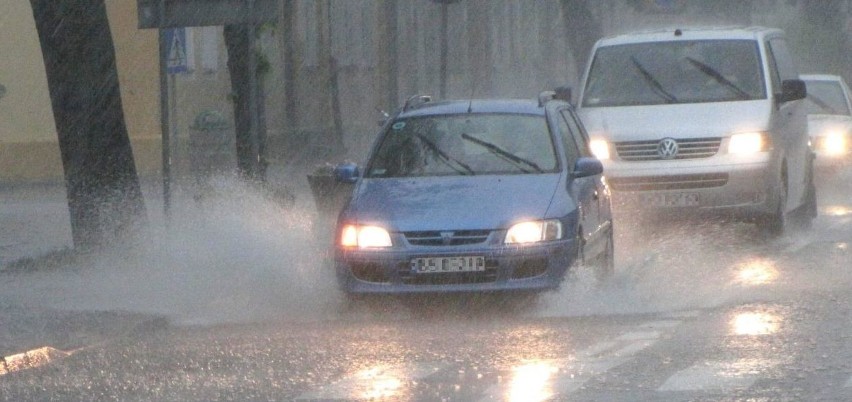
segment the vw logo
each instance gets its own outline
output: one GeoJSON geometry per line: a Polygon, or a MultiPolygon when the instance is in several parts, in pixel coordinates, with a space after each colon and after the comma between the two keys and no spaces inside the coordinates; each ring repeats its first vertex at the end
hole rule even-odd
{"type": "Polygon", "coordinates": [[[657,148],[657,152],[661,159],[673,159],[677,154],[679,149],[678,144],[676,140],[671,138],[663,138],[659,143],[657,148]]]}

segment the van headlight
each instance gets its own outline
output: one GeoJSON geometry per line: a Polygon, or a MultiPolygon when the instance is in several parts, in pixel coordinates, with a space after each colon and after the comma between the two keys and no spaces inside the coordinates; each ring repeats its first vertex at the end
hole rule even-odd
{"type": "Polygon", "coordinates": [[[731,154],[751,154],[766,151],[768,148],[768,141],[767,137],[764,133],[756,132],[751,132],[749,133],[739,133],[731,136],[728,147],[728,152],[731,154]]]}
{"type": "Polygon", "coordinates": [[[505,244],[524,244],[545,241],[557,240],[562,238],[562,226],[559,220],[530,221],[521,222],[514,225],[508,230],[505,240],[505,244]]]}
{"type": "Polygon", "coordinates": [[[377,248],[391,247],[392,243],[389,233],[386,229],[376,226],[367,226],[348,224],[341,227],[340,240],[340,245],[344,247],[377,248]]]}
{"type": "Polygon", "coordinates": [[[607,141],[603,139],[592,139],[589,144],[592,153],[597,159],[602,160],[607,160],[610,158],[609,145],[607,141]]]}

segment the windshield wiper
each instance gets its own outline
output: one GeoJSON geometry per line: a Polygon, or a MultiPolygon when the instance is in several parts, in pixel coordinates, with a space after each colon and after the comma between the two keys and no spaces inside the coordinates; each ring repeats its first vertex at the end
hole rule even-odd
{"type": "Polygon", "coordinates": [[[644,79],[650,86],[654,93],[662,98],[668,103],[677,103],[678,99],[664,88],[660,82],[633,56],[631,56],[632,63],[641,74],[644,79]]]}
{"type": "Polygon", "coordinates": [[[703,73],[734,92],[740,99],[745,100],[751,99],[751,95],[726,78],[714,68],[702,62],[690,57],[684,58],[703,73]]]}
{"type": "Polygon", "coordinates": [[[501,148],[496,145],[465,133],[460,136],[466,140],[472,142],[485,148],[490,152],[510,162],[519,169],[525,173],[531,173],[531,171],[521,166],[522,164],[531,167],[535,171],[540,173],[544,170],[534,162],[516,155],[501,148]]]}
{"type": "Polygon", "coordinates": [[[443,161],[448,166],[460,174],[472,175],[476,174],[470,166],[459,160],[450,156],[440,149],[435,143],[418,133],[413,134],[430,149],[434,153],[439,156],[439,160],[443,161]],[[457,164],[461,169],[453,165],[453,163],[457,164]]]}

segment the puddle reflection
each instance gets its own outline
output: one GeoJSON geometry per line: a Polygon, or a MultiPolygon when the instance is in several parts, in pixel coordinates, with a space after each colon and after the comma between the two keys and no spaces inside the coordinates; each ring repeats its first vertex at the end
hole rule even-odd
{"type": "Polygon", "coordinates": [[[13,355],[4,357],[0,360],[0,376],[13,372],[43,366],[53,361],[70,356],[71,352],[66,352],[50,347],[46,346],[44,347],[13,355]]]}

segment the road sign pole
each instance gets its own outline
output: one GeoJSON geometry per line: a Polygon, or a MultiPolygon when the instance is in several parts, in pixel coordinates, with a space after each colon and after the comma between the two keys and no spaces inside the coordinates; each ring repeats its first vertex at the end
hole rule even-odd
{"type": "MultiPolygon", "coordinates": [[[[163,191],[163,205],[165,222],[168,224],[170,220],[171,194],[171,154],[170,150],[171,146],[170,135],[170,116],[168,92],[167,66],[168,48],[167,37],[165,29],[159,28],[159,72],[161,128],[162,138],[162,169],[163,191]]],[[[161,21],[165,19],[165,0],[160,0],[159,7],[159,17],[161,21]]]]}

